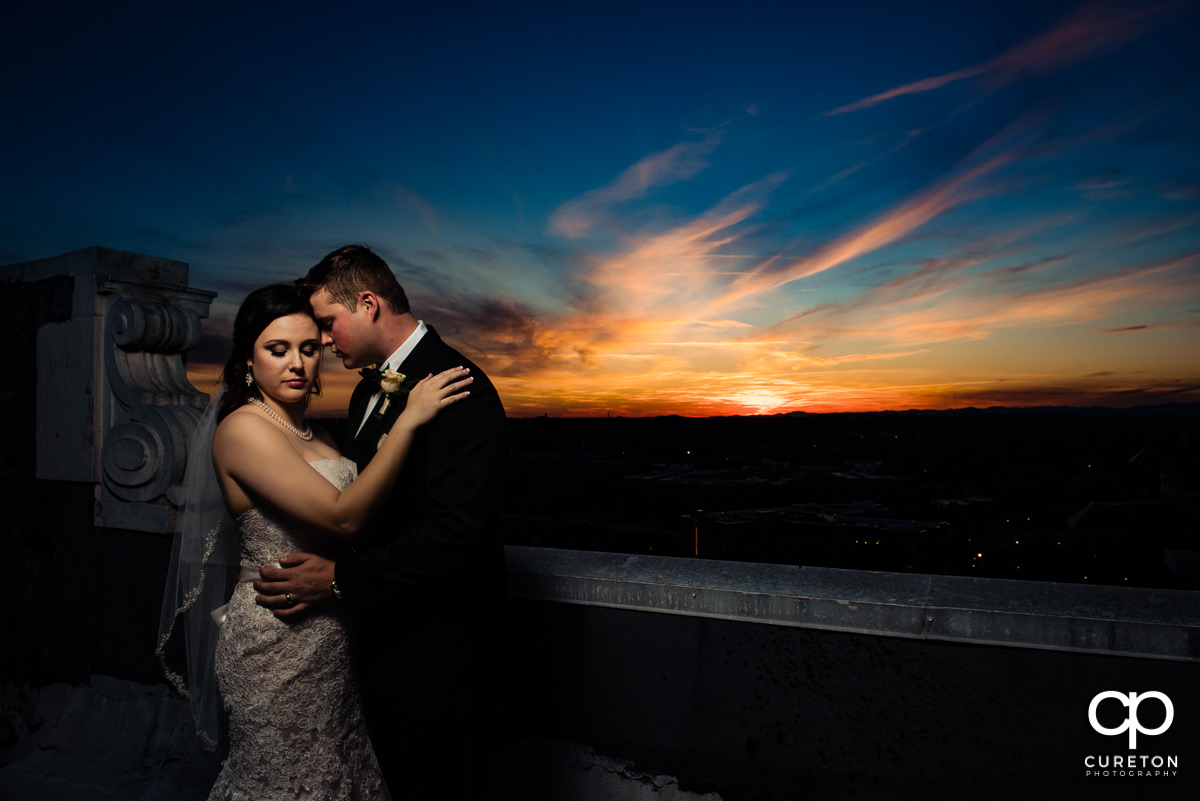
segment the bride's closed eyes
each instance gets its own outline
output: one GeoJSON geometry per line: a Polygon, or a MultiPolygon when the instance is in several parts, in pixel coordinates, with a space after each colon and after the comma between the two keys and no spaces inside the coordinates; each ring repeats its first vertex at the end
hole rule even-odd
{"type": "MultiPolygon", "coordinates": [[[[320,352],[320,348],[314,345],[306,345],[300,349],[302,354],[307,357],[314,357],[320,352]]],[[[285,357],[288,353],[288,349],[268,349],[272,356],[279,357],[285,357]]]]}
{"type": "MultiPolygon", "coordinates": [[[[275,341],[264,343],[264,349],[268,351],[272,356],[279,358],[287,355],[291,347],[290,343],[275,341]]],[[[321,346],[318,340],[311,340],[305,342],[300,345],[300,352],[306,357],[310,358],[318,355],[321,351],[321,346]]]]}

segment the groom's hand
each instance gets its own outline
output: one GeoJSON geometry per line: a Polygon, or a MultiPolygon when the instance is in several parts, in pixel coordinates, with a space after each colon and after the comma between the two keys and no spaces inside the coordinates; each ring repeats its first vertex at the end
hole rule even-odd
{"type": "Polygon", "coordinates": [[[254,582],[254,588],[261,594],[255,597],[258,604],[273,611],[277,617],[284,618],[300,613],[313,604],[332,599],[331,583],[334,579],[334,562],[313,554],[297,553],[284,555],[279,561],[280,567],[264,566],[260,568],[261,579],[254,582]]]}

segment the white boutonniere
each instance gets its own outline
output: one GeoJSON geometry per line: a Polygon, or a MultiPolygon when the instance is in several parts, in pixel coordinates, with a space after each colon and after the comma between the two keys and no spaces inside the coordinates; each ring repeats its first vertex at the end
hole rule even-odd
{"type": "Polygon", "coordinates": [[[380,385],[381,389],[384,394],[390,396],[400,391],[407,377],[403,374],[389,368],[381,371],[380,385]]]}
{"type": "Polygon", "coordinates": [[[389,368],[381,370],[377,368],[365,368],[359,372],[362,377],[376,381],[380,386],[382,397],[373,414],[376,419],[381,418],[386,412],[392,400],[405,397],[412,387],[405,374],[389,368]]]}

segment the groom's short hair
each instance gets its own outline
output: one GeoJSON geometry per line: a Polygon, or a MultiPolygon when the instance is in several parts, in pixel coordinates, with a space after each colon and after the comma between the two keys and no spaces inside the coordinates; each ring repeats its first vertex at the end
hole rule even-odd
{"type": "Polygon", "coordinates": [[[334,301],[353,311],[357,308],[359,295],[364,291],[372,291],[387,304],[393,313],[402,314],[411,312],[406,294],[386,262],[364,245],[346,245],[328,254],[302,278],[295,282],[311,295],[322,289],[326,290],[334,301]]]}

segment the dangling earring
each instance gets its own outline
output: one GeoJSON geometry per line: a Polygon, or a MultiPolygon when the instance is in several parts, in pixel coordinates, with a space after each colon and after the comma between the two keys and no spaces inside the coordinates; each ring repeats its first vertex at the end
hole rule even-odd
{"type": "Polygon", "coordinates": [[[253,386],[254,380],[252,373],[248,371],[246,375],[245,383],[247,387],[253,386]]]}

